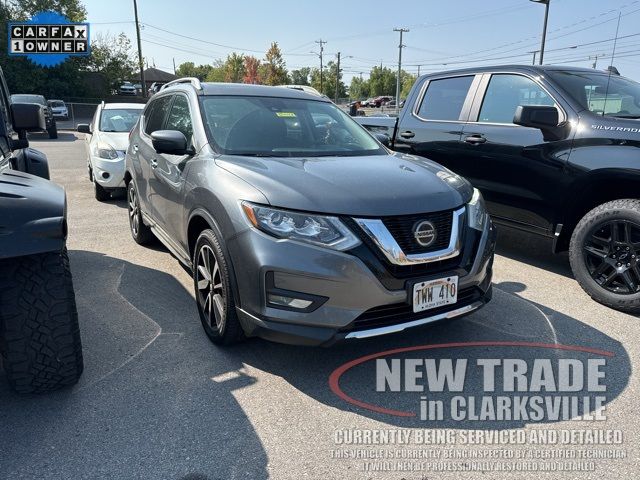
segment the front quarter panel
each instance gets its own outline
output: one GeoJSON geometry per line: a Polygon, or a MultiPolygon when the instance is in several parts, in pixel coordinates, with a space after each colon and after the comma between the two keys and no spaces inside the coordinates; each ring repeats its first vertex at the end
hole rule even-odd
{"type": "Polygon", "coordinates": [[[3,213],[0,217],[0,259],[16,257],[61,250],[65,246],[67,233],[66,214],[66,198],[64,190],[52,182],[25,173],[9,170],[0,174],[0,209],[3,213]]]}
{"type": "Polygon", "coordinates": [[[233,241],[233,238],[246,229],[250,228],[241,207],[241,200],[262,204],[268,204],[266,197],[258,190],[239,177],[216,165],[213,156],[206,156],[189,162],[187,166],[185,192],[187,192],[184,200],[185,220],[181,242],[187,252],[189,247],[187,235],[189,223],[194,216],[199,214],[207,219],[211,223],[215,223],[222,234],[225,242],[233,241]]]}

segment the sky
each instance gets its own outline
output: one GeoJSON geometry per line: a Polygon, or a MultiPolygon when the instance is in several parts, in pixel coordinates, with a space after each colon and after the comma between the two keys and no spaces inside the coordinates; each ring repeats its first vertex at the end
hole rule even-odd
{"type": "MultiPolygon", "coordinates": [[[[539,50],[545,6],[528,0],[405,0],[401,2],[373,0],[325,0],[319,3],[300,0],[222,0],[208,1],[186,0],[138,0],[143,55],[151,66],[172,72],[174,59],[176,66],[189,60],[197,64],[210,63],[234,51],[262,58],[272,41],[278,41],[289,70],[307,66],[319,66],[319,39],[324,40],[324,62],[335,60],[337,52],[341,52],[344,77],[347,85],[353,76],[362,74],[365,79],[372,66],[381,64],[397,70],[399,35],[393,28],[410,29],[403,37],[402,68],[414,74],[481,65],[506,64],[531,64],[534,50],[539,50]]],[[[611,63],[619,13],[621,13],[614,64],[623,75],[640,81],[640,0],[550,0],[545,63],[591,67],[597,55],[597,68],[604,69],[611,63]]],[[[132,0],[84,0],[93,33],[127,34],[135,47],[135,28],[132,0]]]]}

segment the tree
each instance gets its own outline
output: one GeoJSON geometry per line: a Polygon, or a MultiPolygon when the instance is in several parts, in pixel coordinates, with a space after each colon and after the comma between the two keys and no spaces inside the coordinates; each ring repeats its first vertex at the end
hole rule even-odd
{"type": "Polygon", "coordinates": [[[349,90],[349,94],[350,98],[355,99],[362,99],[366,98],[370,96],[370,92],[369,85],[368,81],[363,79],[360,77],[353,77],[350,86],[349,90]]]}
{"type": "Polygon", "coordinates": [[[370,94],[372,96],[390,95],[394,97],[396,88],[396,73],[390,69],[385,67],[380,67],[374,66],[371,71],[369,80],[370,94]]]}
{"type": "Polygon", "coordinates": [[[244,75],[243,82],[249,84],[261,84],[260,73],[260,60],[253,56],[244,56],[244,75]]]}
{"type": "Polygon", "coordinates": [[[245,74],[244,55],[233,52],[228,56],[224,64],[224,78],[225,82],[232,83],[240,83],[243,81],[245,74]]]}
{"type": "Polygon", "coordinates": [[[210,73],[214,68],[213,66],[208,64],[200,65],[196,66],[193,62],[185,62],[178,66],[176,70],[176,75],[180,77],[193,77],[197,78],[201,81],[205,81],[210,73]]]}
{"type": "Polygon", "coordinates": [[[296,85],[309,85],[309,78],[311,71],[311,67],[304,67],[299,69],[290,71],[290,78],[291,84],[296,85]]]}
{"type": "Polygon", "coordinates": [[[263,78],[265,84],[274,86],[288,83],[288,77],[285,62],[277,42],[273,42],[270,47],[265,56],[265,60],[263,66],[264,77],[263,78]]]}
{"type": "Polygon", "coordinates": [[[401,72],[401,99],[406,99],[418,76],[407,73],[403,69],[401,72]]]}
{"type": "Polygon", "coordinates": [[[212,66],[208,64],[208,71],[204,81],[211,82],[225,82],[225,71],[224,62],[219,59],[214,61],[212,66]]]}
{"type": "Polygon", "coordinates": [[[3,5],[4,9],[8,10],[9,18],[13,20],[23,20],[29,18],[38,12],[47,11],[59,12],[73,22],[82,22],[86,19],[87,13],[86,9],[82,3],[78,0],[4,0],[3,5]]]}
{"type": "Polygon", "coordinates": [[[99,33],[95,35],[91,48],[91,56],[87,58],[86,70],[100,73],[104,76],[106,85],[110,88],[117,88],[118,84],[124,80],[132,79],[136,70],[137,64],[130,40],[123,32],[116,37],[111,35],[106,35],[99,33]]]}

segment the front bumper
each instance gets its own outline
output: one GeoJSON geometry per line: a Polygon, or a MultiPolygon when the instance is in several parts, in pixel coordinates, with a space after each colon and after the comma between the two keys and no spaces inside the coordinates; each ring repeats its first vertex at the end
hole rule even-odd
{"type": "Polygon", "coordinates": [[[108,160],[98,157],[92,155],[90,161],[90,168],[93,172],[94,179],[96,180],[99,185],[106,189],[125,188],[124,178],[125,170],[125,161],[124,157],[113,160],[108,160]]]}
{"type": "Polygon", "coordinates": [[[399,271],[388,265],[367,246],[362,244],[351,252],[342,252],[284,240],[277,240],[254,229],[247,230],[227,242],[237,281],[237,311],[246,334],[284,343],[311,345],[327,345],[343,339],[362,338],[396,332],[416,326],[459,317],[471,313],[485,305],[491,298],[492,267],[496,232],[489,221],[482,233],[465,229],[463,250],[459,257],[450,261],[423,265],[416,269],[399,271]],[[415,314],[410,304],[409,289],[414,282],[444,277],[448,275],[459,275],[459,303],[415,314]],[[311,311],[278,308],[267,304],[267,291],[275,288],[279,292],[300,293],[318,299],[311,311]]]}

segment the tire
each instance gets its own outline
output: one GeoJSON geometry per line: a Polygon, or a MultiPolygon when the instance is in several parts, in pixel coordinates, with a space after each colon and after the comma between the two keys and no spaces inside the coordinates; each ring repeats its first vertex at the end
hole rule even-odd
{"type": "Polygon", "coordinates": [[[569,258],[574,275],[579,284],[591,298],[604,305],[622,311],[634,313],[640,312],[640,200],[632,199],[621,199],[602,204],[589,212],[580,220],[572,235],[569,248],[569,258]]]}
{"type": "Polygon", "coordinates": [[[93,181],[94,187],[94,191],[95,199],[100,202],[102,202],[107,201],[111,199],[111,193],[106,190],[94,179],[93,181]]]}
{"type": "Polygon", "coordinates": [[[58,138],[57,125],[55,124],[53,125],[47,129],[48,134],[50,139],[56,139],[58,138]]]}
{"type": "Polygon", "coordinates": [[[144,224],[137,192],[134,182],[131,180],[127,186],[127,198],[129,222],[131,234],[134,241],[140,245],[145,245],[149,244],[154,240],[154,236],[149,227],[144,224]]]}
{"type": "Polygon", "coordinates": [[[202,232],[196,242],[193,261],[194,269],[193,275],[195,296],[201,321],[207,335],[213,343],[223,345],[231,345],[244,339],[244,332],[237,315],[235,302],[231,288],[232,283],[231,270],[220,240],[213,230],[207,229],[202,232]]]}
{"type": "Polygon", "coordinates": [[[74,291],[66,248],[61,252],[54,252],[10,259],[0,262],[0,271],[4,273],[0,279],[0,344],[5,372],[12,388],[18,393],[44,393],[75,384],[81,376],[83,369],[82,349],[74,291]]]}

